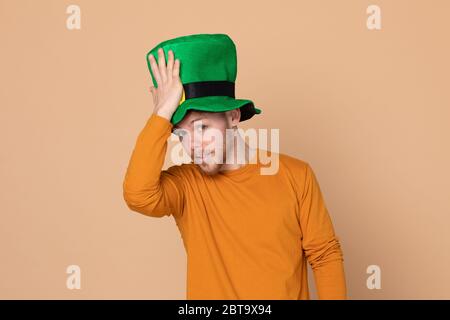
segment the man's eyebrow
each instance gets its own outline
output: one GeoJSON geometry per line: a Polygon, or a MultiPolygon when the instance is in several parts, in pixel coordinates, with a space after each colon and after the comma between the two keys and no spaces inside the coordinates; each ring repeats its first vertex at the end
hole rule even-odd
{"type": "Polygon", "coordinates": [[[200,120],[205,118],[205,117],[201,115],[202,116],[199,116],[196,118],[190,121],[190,125],[191,124],[195,121],[200,120]]]}
{"type": "MultiPolygon", "coordinates": [[[[193,123],[195,121],[200,120],[206,118],[202,115],[201,115],[196,118],[192,119],[189,123],[189,125],[193,123]]],[[[174,125],[173,128],[173,130],[177,130],[182,128],[178,127],[178,125],[174,125]]]]}

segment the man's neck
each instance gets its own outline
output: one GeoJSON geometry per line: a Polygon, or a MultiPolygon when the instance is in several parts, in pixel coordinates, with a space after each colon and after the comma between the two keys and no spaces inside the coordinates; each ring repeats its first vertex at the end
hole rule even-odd
{"type": "Polygon", "coordinates": [[[233,155],[232,162],[227,164],[228,160],[224,163],[219,171],[224,171],[235,170],[240,168],[248,164],[256,156],[257,149],[250,147],[240,135],[241,134],[236,134],[236,139],[241,141],[233,141],[232,147],[235,150],[231,150],[233,155]],[[241,150],[238,151],[239,147],[235,148],[234,146],[238,146],[240,145],[244,145],[243,152],[243,158],[241,150]]]}

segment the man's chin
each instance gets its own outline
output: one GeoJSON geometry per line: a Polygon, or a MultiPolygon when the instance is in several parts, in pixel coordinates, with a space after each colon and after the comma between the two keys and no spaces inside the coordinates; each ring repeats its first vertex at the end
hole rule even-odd
{"type": "Polygon", "coordinates": [[[203,163],[198,164],[198,165],[203,172],[209,175],[213,175],[217,174],[220,170],[223,164],[201,162],[203,163]]]}

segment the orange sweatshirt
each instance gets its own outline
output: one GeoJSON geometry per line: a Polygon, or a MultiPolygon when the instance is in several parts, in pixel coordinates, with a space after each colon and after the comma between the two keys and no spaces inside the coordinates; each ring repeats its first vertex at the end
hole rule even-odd
{"type": "Polygon", "coordinates": [[[249,163],[235,170],[224,171],[212,176],[205,174],[194,163],[178,165],[162,170],[167,148],[167,140],[171,133],[172,124],[165,118],[152,114],[137,139],[123,183],[123,195],[128,207],[132,210],[151,217],[173,216],[181,235],[187,256],[187,299],[309,299],[307,276],[307,261],[312,266],[319,299],[346,299],[346,289],[342,252],[316,178],[311,167],[307,162],[279,153],[279,168],[275,175],[260,175],[260,169],[263,165],[256,156],[257,163],[249,163]]]}

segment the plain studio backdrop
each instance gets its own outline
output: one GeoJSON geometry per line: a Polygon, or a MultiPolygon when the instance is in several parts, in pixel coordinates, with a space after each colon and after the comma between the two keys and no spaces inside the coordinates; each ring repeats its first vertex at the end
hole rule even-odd
{"type": "MultiPolygon", "coordinates": [[[[1,221],[0,226],[0,298],[71,299],[91,298],[184,299],[186,283],[186,256],[178,229],[172,217],[150,218],[128,209],[122,197],[122,182],[137,136],[151,114],[153,106],[149,91],[150,77],[145,58],[147,52],[162,40],[195,33],[226,33],[236,42],[238,58],[237,97],[252,99],[264,112],[244,124],[243,128],[280,128],[280,151],[310,162],[315,171],[343,249],[349,299],[450,299],[450,202],[450,120],[449,59],[450,3],[446,1],[362,1],[173,1],[169,4],[159,1],[75,1],[80,10],[81,29],[67,29],[69,1],[10,1],[0,0],[0,140],[1,221]],[[67,289],[67,266],[78,265],[81,271],[81,289],[67,289]],[[382,29],[369,30],[367,8],[374,4],[380,8],[382,29]],[[367,268],[375,265],[381,269],[381,289],[369,289],[367,268]]],[[[310,273],[311,287],[314,296],[314,285],[310,273]]]]}

